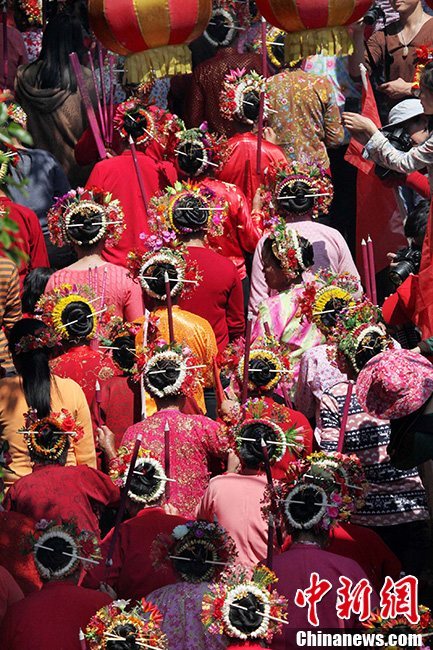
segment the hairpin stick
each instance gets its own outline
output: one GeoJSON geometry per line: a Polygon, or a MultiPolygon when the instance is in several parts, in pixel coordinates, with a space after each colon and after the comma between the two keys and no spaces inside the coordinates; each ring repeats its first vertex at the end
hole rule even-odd
{"type": "MultiPolygon", "coordinates": [[[[326,502],[314,502],[313,505],[318,506],[334,507],[335,506],[331,506],[328,502],[324,501],[326,502]]],[[[294,504],[305,505],[305,503],[304,501],[294,500],[290,500],[290,504],[294,504]]]]}
{"type": "MultiPolygon", "coordinates": [[[[195,560],[194,559],[181,556],[169,555],[169,558],[172,559],[191,562],[195,560]]],[[[206,564],[221,565],[225,566],[230,563],[225,562],[209,560],[204,560],[202,563],[206,564]]]]}
{"type": "Polygon", "coordinates": [[[285,47],[285,44],[283,43],[279,43],[275,41],[266,41],[267,46],[268,45],[271,45],[279,47],[285,47]]]}
{"type": "MultiPolygon", "coordinates": [[[[267,106],[266,109],[267,112],[276,113],[278,112],[275,109],[271,109],[271,108],[267,106]]],[[[245,104],[251,106],[255,106],[255,104],[251,102],[244,100],[243,99],[243,104],[245,104]]]]}
{"type": "MultiPolygon", "coordinates": [[[[207,164],[213,166],[218,167],[219,165],[208,160],[205,160],[201,158],[194,158],[199,161],[207,164]]],[[[174,151],[180,155],[184,156],[185,157],[189,157],[189,154],[186,153],[182,151],[175,149],[174,151]]]]}
{"type": "MultiPolygon", "coordinates": [[[[332,194],[328,193],[317,193],[313,194],[307,194],[303,195],[305,199],[306,198],[311,198],[325,196],[329,196],[332,194]]],[[[292,199],[299,198],[295,195],[291,195],[287,196],[282,195],[278,195],[276,198],[280,200],[285,199],[292,199]]]]}
{"type": "MultiPolygon", "coordinates": [[[[230,30],[232,29],[234,30],[245,31],[245,28],[243,27],[233,25],[223,24],[223,26],[230,30]]],[[[212,25],[213,26],[217,24],[214,22],[209,22],[208,25],[212,25]]]]}
{"type": "MultiPolygon", "coordinates": [[[[92,318],[97,315],[106,311],[107,311],[107,307],[102,308],[104,309],[98,310],[90,314],[89,313],[86,317],[87,319],[92,318]]],[[[82,319],[76,319],[76,320],[63,324],[60,325],[60,327],[65,328],[76,323],[80,321],[82,319]]]]}
{"type": "MultiPolygon", "coordinates": [[[[110,641],[115,641],[120,640],[118,641],[128,642],[128,638],[122,637],[110,632],[105,632],[107,633],[104,633],[105,638],[110,641]]],[[[153,650],[161,650],[163,649],[158,646],[150,645],[144,642],[135,639],[134,644],[140,647],[149,648],[153,650]]]]}
{"type": "MultiPolygon", "coordinates": [[[[161,481],[176,482],[178,481],[175,479],[170,478],[161,476],[159,475],[155,475],[155,478],[157,478],[161,480],[161,481]]],[[[133,473],[133,474],[145,476],[147,475],[147,472],[143,472],[138,470],[134,470],[133,473]]]]}
{"type": "MultiPolygon", "coordinates": [[[[282,370],[274,369],[269,369],[268,372],[278,374],[291,374],[292,371],[287,369],[280,369],[282,370]]],[[[249,366],[249,373],[254,372],[263,372],[263,370],[262,369],[258,369],[250,368],[249,366]]]]}
{"type": "MultiPolygon", "coordinates": [[[[266,445],[283,446],[295,447],[299,447],[299,445],[292,443],[284,443],[277,441],[272,441],[264,440],[264,441],[266,445]]],[[[236,439],[240,440],[253,442],[257,442],[258,441],[254,438],[250,438],[239,436],[237,436],[236,439]]]]}
{"type": "Polygon", "coordinates": [[[325,310],[321,311],[313,312],[313,316],[318,315],[328,314],[331,313],[335,313],[336,310],[334,309],[328,309],[330,310],[325,310]]]}
{"type": "MultiPolygon", "coordinates": [[[[338,484],[338,482],[332,479],[328,479],[324,477],[321,477],[309,474],[304,474],[303,476],[317,480],[321,480],[322,481],[327,480],[331,480],[332,483],[338,484]]],[[[350,488],[359,490],[363,490],[363,488],[359,486],[356,486],[348,483],[344,483],[344,485],[350,488]]]]}
{"type": "MultiPolygon", "coordinates": [[[[285,624],[289,624],[289,622],[285,620],[265,613],[255,609],[255,613],[265,618],[268,618],[277,622],[283,623],[285,624]]],[[[249,608],[239,605],[236,603],[230,603],[230,607],[243,610],[245,611],[249,611],[249,608]]]]}
{"type": "MultiPolygon", "coordinates": [[[[198,208],[194,208],[199,210],[200,211],[221,211],[225,209],[222,207],[200,207],[198,208]]],[[[190,210],[193,208],[187,207],[180,207],[174,206],[174,209],[176,210],[183,211],[190,210]]]]}
{"type": "MultiPolygon", "coordinates": [[[[99,564],[100,562],[98,560],[94,560],[90,558],[86,558],[82,556],[78,555],[74,553],[70,553],[65,551],[61,551],[61,554],[65,556],[75,558],[79,560],[95,564],[99,564]]],[[[55,549],[46,546],[41,544],[36,544],[35,543],[34,548],[38,548],[49,551],[54,552],[55,552],[55,549]]]]}
{"type": "MultiPolygon", "coordinates": [[[[190,280],[177,278],[170,278],[169,276],[169,281],[175,283],[179,282],[184,283],[198,284],[198,282],[194,280],[190,280]]],[[[139,276],[143,279],[152,280],[158,280],[161,279],[155,276],[139,276]]]]}
{"type": "MultiPolygon", "coordinates": [[[[116,224],[123,223],[123,220],[109,221],[108,220],[103,222],[102,221],[98,222],[91,222],[90,225],[95,226],[99,225],[116,224]]],[[[66,226],[67,229],[77,227],[81,227],[87,225],[89,225],[87,221],[86,223],[71,223],[67,225],[66,226]]]]}
{"type": "MultiPolygon", "coordinates": [[[[62,434],[65,435],[76,435],[76,431],[53,431],[54,434],[58,434],[58,435],[62,434]]],[[[17,432],[19,433],[26,434],[36,434],[36,435],[40,434],[40,432],[36,430],[21,430],[17,432]]]]}

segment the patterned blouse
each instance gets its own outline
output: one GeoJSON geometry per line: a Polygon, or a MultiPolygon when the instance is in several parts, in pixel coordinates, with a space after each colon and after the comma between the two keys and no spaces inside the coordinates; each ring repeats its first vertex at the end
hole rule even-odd
{"type": "Polygon", "coordinates": [[[129,427],[123,436],[122,444],[135,440],[139,432],[143,434],[142,448],[151,450],[164,465],[164,429],[167,421],[170,427],[170,478],[175,479],[176,483],[170,483],[170,503],[179,510],[179,515],[195,519],[195,510],[209,482],[208,460],[212,457],[225,457],[229,446],[225,431],[220,424],[204,416],[198,415],[186,415],[174,409],[167,409],[156,413],[147,418],[142,422],[129,427]]]}
{"type": "Polygon", "coordinates": [[[277,112],[270,114],[269,124],[277,134],[277,144],[281,146],[289,159],[312,162],[322,166],[325,170],[329,168],[329,159],[326,148],[339,146],[344,140],[344,133],[339,110],[331,81],[326,76],[317,76],[299,69],[291,71],[286,70],[270,78],[267,83],[270,102],[270,107],[277,112]]]}
{"type": "MultiPolygon", "coordinates": [[[[384,526],[402,524],[429,518],[425,491],[416,468],[405,470],[398,470],[391,465],[387,450],[390,439],[390,426],[388,421],[374,418],[363,411],[353,392],[350,404],[343,451],[349,454],[355,453],[361,461],[369,484],[369,488],[364,507],[351,519],[353,523],[366,526],[384,526]]],[[[320,421],[318,425],[321,441],[321,449],[330,452],[337,449],[341,420],[347,392],[348,382],[341,382],[324,392],[320,407],[320,421]]]]}

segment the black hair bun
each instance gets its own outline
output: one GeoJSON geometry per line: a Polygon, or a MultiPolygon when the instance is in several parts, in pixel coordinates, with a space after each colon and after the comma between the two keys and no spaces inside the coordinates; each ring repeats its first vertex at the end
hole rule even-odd
{"type": "Polygon", "coordinates": [[[75,550],[69,541],[60,536],[52,536],[44,544],[47,548],[35,547],[34,552],[35,558],[38,563],[47,569],[53,574],[61,573],[71,562],[71,557],[68,555],[64,555],[63,553],[73,554],[75,550]],[[47,550],[49,548],[53,550],[47,550]]]}
{"type": "Polygon", "coordinates": [[[141,460],[139,460],[136,465],[136,472],[140,473],[134,473],[129,490],[138,497],[143,497],[150,496],[156,492],[160,486],[161,482],[159,475],[159,470],[152,463],[141,460]]]}
{"type": "Polygon", "coordinates": [[[113,340],[112,344],[114,349],[113,348],[112,356],[114,361],[123,371],[128,372],[134,367],[135,361],[135,355],[133,351],[135,348],[135,339],[131,336],[120,336],[113,340]]]}
{"type": "Polygon", "coordinates": [[[141,137],[146,131],[150,131],[150,126],[147,119],[146,115],[141,112],[137,109],[136,111],[126,113],[124,117],[124,122],[123,127],[127,134],[131,136],[135,140],[141,137]]]}
{"type": "Polygon", "coordinates": [[[310,196],[313,192],[311,186],[305,182],[300,180],[296,180],[282,186],[279,191],[278,198],[278,206],[291,213],[296,214],[304,214],[314,209],[314,197],[310,196]],[[295,197],[293,198],[284,198],[286,197],[295,197]]]}
{"type": "Polygon", "coordinates": [[[163,393],[168,388],[174,385],[179,378],[181,371],[179,364],[174,359],[162,358],[154,364],[149,372],[145,373],[145,381],[147,389],[152,393],[151,391],[163,393]]]}
{"type": "Polygon", "coordinates": [[[136,639],[138,632],[134,625],[130,623],[123,624],[120,624],[114,627],[111,631],[113,634],[123,638],[123,641],[117,640],[107,640],[106,645],[107,650],[141,650],[141,646],[136,644],[136,639]]]}
{"type": "Polygon", "coordinates": [[[276,366],[271,359],[260,357],[250,358],[249,366],[249,370],[253,370],[253,372],[249,372],[248,380],[258,387],[266,386],[271,381],[275,378],[275,374],[276,366]],[[256,371],[260,370],[260,372],[256,371]]]}
{"type": "Polygon", "coordinates": [[[371,331],[364,335],[355,352],[356,370],[360,372],[367,363],[369,361],[378,354],[384,351],[384,334],[377,331],[371,331]]]}
{"type": "Polygon", "coordinates": [[[89,304],[83,301],[78,300],[69,303],[64,308],[61,315],[61,319],[69,338],[73,338],[80,339],[89,337],[94,329],[94,321],[93,312],[89,304]]]}
{"type": "Polygon", "coordinates": [[[179,169],[189,176],[195,176],[200,174],[205,169],[206,165],[202,160],[206,160],[206,154],[204,145],[197,141],[193,142],[185,141],[187,142],[180,142],[176,147],[179,153],[177,155],[177,162],[179,169]]]}
{"type": "Polygon", "coordinates": [[[209,217],[209,211],[205,207],[204,203],[199,197],[191,196],[185,196],[178,199],[172,209],[172,215],[173,223],[176,229],[182,232],[195,232],[207,229],[209,217]]]}
{"type": "Polygon", "coordinates": [[[320,315],[320,319],[323,325],[324,326],[329,329],[333,328],[336,324],[338,315],[343,309],[347,307],[347,301],[340,298],[335,297],[331,297],[326,303],[323,311],[329,313],[324,313],[320,315]]]}
{"type": "Polygon", "coordinates": [[[179,557],[185,557],[189,560],[173,560],[173,565],[177,573],[182,576],[185,576],[186,580],[193,582],[201,582],[207,581],[215,574],[215,566],[209,562],[215,561],[215,551],[207,546],[207,542],[198,539],[189,541],[187,546],[178,551],[179,557]]]}
{"type": "MultiPolygon", "coordinates": [[[[274,442],[278,442],[278,436],[272,426],[260,421],[256,422],[252,421],[241,428],[241,438],[253,438],[255,442],[244,440],[240,440],[239,450],[239,454],[246,466],[252,468],[258,468],[265,460],[263,453],[262,442],[262,437],[268,443],[269,441],[274,442]]],[[[278,455],[277,446],[266,444],[270,461],[278,455]]]]}
{"type": "Polygon", "coordinates": [[[242,111],[245,117],[252,122],[257,122],[259,118],[260,106],[260,94],[254,90],[250,90],[243,95],[243,100],[242,111]]]}
{"type": "Polygon", "coordinates": [[[102,206],[90,201],[82,201],[69,211],[65,224],[67,237],[70,241],[80,246],[92,246],[105,236],[107,229],[105,212],[102,206]]]}
{"type": "Polygon", "coordinates": [[[264,604],[259,600],[255,594],[250,592],[243,596],[236,598],[233,603],[245,609],[239,609],[236,607],[230,607],[229,612],[229,619],[232,626],[244,634],[249,635],[254,632],[262,625],[263,619],[259,612],[264,612],[264,604]]]}
{"type": "MultiPolygon", "coordinates": [[[[174,264],[167,262],[156,262],[146,268],[145,276],[149,277],[157,279],[146,279],[143,286],[146,291],[146,285],[153,294],[161,300],[166,298],[165,274],[166,272],[171,280],[178,280],[178,272],[174,264]]],[[[172,297],[175,293],[174,289],[176,285],[174,282],[170,282],[171,293],[172,297]]]]}

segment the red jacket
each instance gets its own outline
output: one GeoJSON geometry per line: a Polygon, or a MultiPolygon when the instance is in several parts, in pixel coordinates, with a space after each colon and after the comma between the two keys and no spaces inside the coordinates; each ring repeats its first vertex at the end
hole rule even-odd
{"type": "MultiPolygon", "coordinates": [[[[136,248],[143,248],[139,235],[143,232],[149,233],[147,221],[147,213],[143,203],[132,157],[130,150],[126,150],[122,155],[96,163],[85,187],[95,186],[111,193],[115,199],[119,200],[124,211],[126,228],[115,247],[108,247],[103,249],[102,256],[108,261],[125,267],[128,252],[136,248]]],[[[177,178],[177,174],[173,165],[168,162],[158,162],[137,150],[137,157],[144,183],[147,203],[152,196],[175,182],[177,178]]]]}

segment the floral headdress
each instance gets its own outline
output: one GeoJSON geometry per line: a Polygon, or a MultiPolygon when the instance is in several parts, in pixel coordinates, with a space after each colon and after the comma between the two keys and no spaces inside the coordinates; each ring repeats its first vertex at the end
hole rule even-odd
{"type": "MultiPolygon", "coordinates": [[[[261,93],[265,91],[265,78],[254,70],[247,73],[245,68],[241,69],[237,68],[225,76],[223,87],[220,96],[220,109],[223,116],[230,120],[236,119],[252,126],[256,122],[245,115],[244,104],[247,102],[246,95],[250,93],[256,95],[259,102],[261,93]]],[[[267,118],[269,103],[267,94],[265,92],[264,97],[264,118],[267,118]]]]}
{"type": "Polygon", "coordinates": [[[230,431],[231,443],[239,455],[242,447],[247,443],[256,440],[252,438],[254,427],[258,424],[262,424],[268,430],[264,437],[271,465],[280,462],[289,450],[293,455],[300,455],[304,449],[303,438],[295,427],[289,426],[287,407],[276,403],[271,405],[261,399],[256,398],[248,400],[242,413],[240,413],[238,421],[234,423],[230,431]]]}
{"type": "Polygon", "coordinates": [[[25,420],[25,426],[18,431],[18,433],[23,433],[31,458],[41,459],[44,463],[56,463],[67,451],[70,445],[70,439],[73,439],[75,444],[81,440],[84,435],[84,430],[78,423],[67,409],[63,409],[59,412],[51,412],[47,417],[39,418],[35,410],[31,408],[24,414],[25,420]]]}
{"type": "Polygon", "coordinates": [[[274,228],[270,236],[272,243],[272,250],[274,254],[280,262],[284,273],[288,279],[292,279],[298,276],[308,268],[304,263],[302,251],[299,240],[299,236],[296,230],[290,228],[290,224],[287,224],[285,221],[281,220],[274,228]]]}
{"type": "Polygon", "coordinates": [[[112,194],[95,187],[74,189],[58,199],[47,215],[50,238],[54,245],[61,246],[72,242],[79,246],[83,245],[83,239],[86,234],[85,245],[93,245],[104,238],[106,246],[113,246],[118,242],[126,227],[124,220],[124,214],[120,203],[117,199],[113,199],[112,194]]]}
{"type": "Polygon", "coordinates": [[[233,563],[237,554],[235,543],[222,526],[217,524],[199,520],[200,521],[189,521],[184,524],[175,527],[171,535],[159,534],[152,545],[151,555],[154,568],[166,567],[171,565],[183,581],[195,583],[210,581],[217,578],[227,566],[233,563]]]}
{"type": "Polygon", "coordinates": [[[305,284],[305,288],[299,300],[299,313],[310,322],[315,323],[318,328],[325,334],[329,334],[336,324],[337,316],[343,309],[351,308],[355,306],[355,301],[354,297],[360,288],[359,282],[357,278],[347,273],[335,274],[328,270],[322,269],[316,273],[313,282],[305,284]]]}
{"type": "MultiPolygon", "coordinates": [[[[249,361],[248,387],[251,392],[263,394],[273,391],[282,382],[290,383],[293,379],[290,355],[290,350],[284,346],[272,336],[265,335],[256,339],[251,346],[249,361]]],[[[245,341],[239,339],[234,343],[230,344],[221,356],[220,360],[223,373],[236,381],[239,387],[243,381],[245,341]]]]}
{"type": "Polygon", "coordinates": [[[27,130],[27,115],[21,106],[14,102],[15,101],[7,102],[7,109],[8,115],[11,121],[19,125],[22,129],[27,130]]]}
{"type": "Polygon", "coordinates": [[[138,380],[141,376],[143,361],[140,354],[136,351],[135,338],[141,328],[139,324],[123,321],[123,319],[117,316],[113,316],[107,327],[105,335],[101,336],[100,342],[107,350],[112,352],[112,359],[119,369],[131,376],[134,380],[138,380]]]}
{"type": "Polygon", "coordinates": [[[352,307],[339,313],[336,324],[329,339],[333,346],[328,348],[331,360],[345,373],[350,369],[357,374],[361,371],[366,362],[374,355],[394,347],[392,339],[388,336],[385,325],[381,321],[381,310],[367,299],[365,299],[352,307]]]}
{"type": "Polygon", "coordinates": [[[268,517],[270,512],[279,519],[280,526],[283,521],[289,530],[313,530],[317,533],[328,531],[340,521],[347,521],[354,512],[363,506],[367,483],[360,461],[356,456],[337,453],[327,454],[320,452],[312,454],[303,460],[291,465],[287,472],[286,481],[281,481],[272,491],[267,489],[263,503],[263,516],[268,517]]]}
{"type": "Polygon", "coordinates": [[[166,145],[168,136],[176,123],[176,119],[174,115],[154,105],[145,105],[142,100],[137,97],[132,97],[118,106],[114,118],[114,126],[123,139],[129,139],[129,134],[125,127],[125,122],[129,120],[138,122],[137,130],[142,129],[142,133],[135,140],[136,146],[145,149],[154,139],[163,149],[166,145]]]}
{"type": "Polygon", "coordinates": [[[44,347],[53,349],[61,344],[61,337],[51,328],[42,328],[34,334],[28,334],[21,337],[15,346],[14,351],[17,355],[26,353],[38,349],[44,348],[44,347]]]}
{"type": "MultiPolygon", "coordinates": [[[[297,197],[295,182],[300,181],[308,187],[311,201],[307,203],[304,212],[297,211],[296,215],[311,213],[313,219],[317,219],[320,214],[326,214],[329,210],[333,196],[333,184],[322,168],[315,163],[309,164],[296,161],[277,162],[271,164],[266,171],[265,178],[265,190],[268,194],[265,198],[264,205],[272,204],[274,210],[278,213],[279,202],[292,196],[297,197]]],[[[272,221],[272,214],[269,218],[272,221]]]]}
{"type": "Polygon", "coordinates": [[[36,567],[41,577],[47,580],[62,579],[74,573],[81,564],[85,567],[89,564],[98,564],[101,557],[99,546],[96,535],[92,532],[80,530],[75,520],[48,521],[43,519],[36,524],[36,530],[25,538],[23,546],[23,553],[33,553],[36,567]],[[54,554],[56,561],[53,566],[49,560],[54,554]]]}
{"type": "Polygon", "coordinates": [[[171,230],[177,235],[181,235],[204,230],[210,236],[214,237],[222,234],[223,228],[223,222],[227,209],[226,203],[221,203],[213,190],[205,185],[192,182],[176,182],[173,187],[166,188],[163,194],[152,198],[149,208],[149,225],[155,236],[171,230]],[[184,223],[188,211],[200,213],[194,224],[188,220],[184,223]]]}
{"type": "Polygon", "coordinates": [[[34,26],[43,26],[43,15],[42,0],[18,0],[18,4],[19,8],[24,14],[26,18],[29,25],[34,26]]]}
{"type": "Polygon", "coordinates": [[[98,307],[98,298],[88,285],[73,285],[65,283],[42,295],[36,306],[36,316],[49,327],[53,329],[61,339],[70,341],[93,338],[97,331],[102,335],[112,318],[112,308],[102,307],[103,313],[98,307]]]}
{"type": "Polygon", "coordinates": [[[418,608],[419,623],[412,623],[403,615],[393,619],[389,619],[383,618],[379,610],[373,611],[369,619],[363,623],[363,627],[366,628],[367,633],[381,633],[385,638],[385,643],[384,650],[405,650],[406,646],[403,647],[389,644],[388,639],[391,633],[397,636],[401,634],[406,636],[410,634],[416,634],[423,638],[423,644],[422,648],[428,648],[428,638],[432,636],[433,632],[433,622],[431,610],[427,606],[419,605],[418,608]]]}
{"type": "Polygon", "coordinates": [[[152,288],[152,279],[155,279],[155,270],[161,265],[168,269],[168,274],[170,279],[171,297],[179,296],[184,298],[191,294],[201,279],[198,266],[195,262],[190,260],[187,248],[183,246],[173,247],[166,246],[162,237],[152,236],[148,238],[148,245],[154,244],[154,249],[145,252],[133,251],[128,254],[127,266],[132,277],[138,279],[143,290],[149,296],[161,300],[167,299],[165,290],[160,294],[155,292],[152,288]]]}
{"type": "Polygon", "coordinates": [[[414,76],[412,84],[412,88],[419,89],[421,76],[424,70],[426,65],[433,60],[433,48],[426,45],[422,45],[421,47],[416,48],[416,57],[415,62],[416,64],[414,76]]]}
{"type": "Polygon", "coordinates": [[[213,4],[213,8],[210,20],[208,26],[203,35],[208,42],[215,47],[224,47],[230,45],[234,40],[238,34],[237,29],[241,27],[246,29],[249,25],[251,18],[249,10],[249,2],[240,3],[236,0],[217,0],[213,4]],[[225,38],[222,42],[216,38],[213,34],[212,26],[222,23],[228,30],[225,38]]]}
{"type": "Polygon", "coordinates": [[[178,166],[182,171],[182,158],[189,157],[190,148],[199,149],[199,157],[194,152],[194,159],[201,163],[194,173],[188,172],[188,176],[198,177],[207,173],[210,169],[215,170],[222,165],[225,159],[225,152],[227,139],[222,136],[218,136],[210,132],[208,128],[207,122],[203,122],[198,128],[193,128],[189,129],[183,128],[171,134],[168,141],[166,149],[166,157],[170,159],[176,159],[178,162],[178,166]]]}
{"type": "Polygon", "coordinates": [[[202,621],[208,632],[212,634],[225,635],[230,638],[246,640],[251,639],[264,639],[269,645],[274,635],[281,633],[283,625],[282,621],[286,620],[288,603],[286,599],[274,590],[270,591],[270,586],[278,581],[275,574],[265,566],[257,566],[252,570],[241,565],[234,568],[225,572],[218,583],[210,584],[209,591],[204,594],[202,605],[202,621]],[[239,612],[248,611],[247,619],[239,612]]]}
{"type": "Polygon", "coordinates": [[[145,364],[143,370],[143,379],[146,389],[153,395],[161,399],[168,396],[177,395],[194,396],[199,386],[203,384],[203,378],[198,360],[187,347],[177,344],[170,345],[163,341],[157,340],[145,351],[145,364]],[[164,386],[156,385],[152,378],[158,376],[164,372],[169,380],[164,386]]]}
{"type": "MultiPolygon", "coordinates": [[[[140,489],[134,490],[134,479],[132,482],[128,492],[128,497],[133,501],[137,503],[143,503],[147,505],[151,505],[158,502],[165,492],[166,482],[167,478],[162,464],[151,453],[140,446],[134,470],[136,472],[141,472],[146,478],[146,484],[140,483],[140,489]]],[[[115,485],[122,489],[125,485],[129,470],[134,448],[134,444],[128,444],[118,448],[116,457],[110,461],[110,477],[115,485]]]]}
{"type": "Polygon", "coordinates": [[[168,643],[167,638],[161,629],[163,618],[158,608],[143,598],[139,603],[131,608],[129,600],[116,600],[99,610],[91,619],[86,628],[84,635],[89,644],[90,650],[106,650],[110,641],[125,641],[129,647],[141,647],[155,648],[155,650],[168,650],[168,643]]]}

